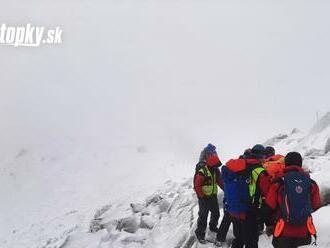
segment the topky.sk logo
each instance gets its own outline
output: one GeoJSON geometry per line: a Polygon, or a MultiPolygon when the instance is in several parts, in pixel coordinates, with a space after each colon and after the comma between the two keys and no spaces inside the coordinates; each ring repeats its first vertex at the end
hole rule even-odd
{"type": "Polygon", "coordinates": [[[0,45],[8,45],[16,47],[24,46],[27,47],[38,47],[42,44],[62,44],[62,31],[58,26],[54,29],[50,29],[46,30],[45,27],[39,26],[32,26],[30,23],[25,26],[8,26],[5,24],[1,24],[0,31],[0,45]]]}

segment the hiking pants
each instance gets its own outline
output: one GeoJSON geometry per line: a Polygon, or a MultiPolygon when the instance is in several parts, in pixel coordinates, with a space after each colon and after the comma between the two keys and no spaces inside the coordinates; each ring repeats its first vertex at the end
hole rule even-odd
{"type": "Polygon", "coordinates": [[[254,211],[250,211],[252,212],[247,213],[246,218],[245,220],[238,219],[236,218],[232,218],[233,228],[234,239],[232,243],[232,248],[258,248],[258,240],[259,238],[257,222],[256,218],[256,214],[254,211]]]}
{"type": "Polygon", "coordinates": [[[224,211],[224,215],[221,222],[217,235],[217,240],[223,242],[227,241],[226,240],[226,237],[231,223],[232,221],[232,219],[229,213],[225,210],[224,211]]]}
{"type": "Polygon", "coordinates": [[[211,212],[211,216],[209,224],[210,229],[211,228],[217,228],[219,217],[220,217],[218,200],[216,195],[204,198],[200,198],[198,199],[199,209],[198,216],[196,233],[201,236],[203,237],[205,236],[205,232],[207,225],[208,213],[211,212]]]}
{"type": "Polygon", "coordinates": [[[309,236],[305,238],[297,238],[283,237],[273,238],[272,245],[273,243],[274,248],[296,248],[300,246],[307,245],[309,245],[311,242],[311,236],[309,236]]]}

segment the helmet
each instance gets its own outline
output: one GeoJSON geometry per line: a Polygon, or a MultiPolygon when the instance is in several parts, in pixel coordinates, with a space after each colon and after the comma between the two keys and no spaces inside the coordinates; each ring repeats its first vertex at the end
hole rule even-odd
{"type": "Polygon", "coordinates": [[[251,155],[256,158],[259,159],[261,159],[265,157],[265,148],[264,146],[260,144],[256,144],[251,150],[251,155]]]}
{"type": "Polygon", "coordinates": [[[274,147],[270,146],[267,146],[265,149],[265,154],[267,158],[271,157],[271,156],[275,155],[275,151],[274,147]]]}

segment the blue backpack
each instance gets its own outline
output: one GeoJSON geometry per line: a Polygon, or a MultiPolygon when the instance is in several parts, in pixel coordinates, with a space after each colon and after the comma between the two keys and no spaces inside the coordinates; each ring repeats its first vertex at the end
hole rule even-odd
{"type": "Polygon", "coordinates": [[[283,186],[281,193],[282,197],[281,212],[283,219],[287,222],[293,225],[305,225],[309,216],[310,216],[312,212],[311,199],[311,180],[309,176],[302,172],[293,171],[285,173],[283,180],[283,186]]]}
{"type": "Polygon", "coordinates": [[[249,191],[249,186],[251,178],[251,169],[246,169],[242,171],[238,172],[234,172],[230,170],[226,165],[221,168],[222,177],[224,184],[224,196],[226,203],[226,210],[231,213],[234,214],[246,213],[250,210],[252,206],[252,202],[249,191]]]}

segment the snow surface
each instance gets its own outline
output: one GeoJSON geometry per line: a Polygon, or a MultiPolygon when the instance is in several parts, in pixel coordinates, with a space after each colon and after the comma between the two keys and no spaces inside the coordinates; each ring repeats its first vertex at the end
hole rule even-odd
{"type": "Polygon", "coordinates": [[[184,163],[181,169],[176,169],[170,154],[159,163],[159,157],[165,154],[142,152],[140,147],[118,149],[111,151],[104,157],[100,154],[89,154],[79,151],[63,160],[64,156],[50,157],[28,150],[18,153],[7,163],[11,166],[4,167],[0,176],[1,183],[0,194],[3,198],[0,215],[3,225],[1,235],[0,247],[57,247],[64,242],[70,233],[77,230],[88,231],[90,222],[95,213],[96,209],[111,202],[133,199],[137,196],[146,196],[154,191],[159,185],[170,179],[178,179],[184,175],[184,163]],[[123,164],[133,164],[135,169],[126,168],[123,164]],[[140,171],[142,164],[145,176],[140,171]],[[118,163],[117,167],[110,166],[118,163]],[[153,177],[159,173],[161,176],[153,177]]]}
{"type": "MultiPolygon", "coordinates": [[[[182,248],[213,247],[213,244],[200,245],[196,243],[193,233],[196,227],[197,213],[198,209],[196,196],[192,188],[192,178],[178,179],[183,176],[176,177],[166,170],[162,170],[163,178],[171,178],[158,187],[156,180],[151,188],[144,187],[148,185],[152,185],[153,175],[157,173],[159,169],[168,167],[162,165],[156,169],[150,167],[140,186],[135,189],[122,186],[130,184],[125,180],[125,176],[130,179],[134,177],[135,171],[130,175],[125,169],[122,174],[117,174],[121,179],[120,187],[113,186],[118,190],[123,190],[124,196],[120,198],[106,199],[107,192],[106,175],[103,179],[99,173],[89,178],[94,178],[98,183],[93,182],[100,188],[85,188],[83,192],[90,191],[89,198],[90,202],[84,211],[77,206],[65,206],[68,202],[64,202],[61,211],[56,210],[52,213],[46,212],[51,218],[42,217],[42,221],[36,222],[30,226],[23,227],[13,230],[10,239],[1,240],[1,247],[70,248],[139,248],[166,247],[182,248]],[[103,198],[103,203],[99,201],[103,198]]],[[[330,155],[321,149],[316,153],[309,153],[308,145],[311,141],[318,140],[318,145],[329,138],[328,128],[330,124],[326,121],[329,115],[326,115],[314,126],[308,134],[304,136],[302,132],[295,130],[288,134],[278,135],[264,143],[274,145],[277,151],[284,154],[288,151],[297,150],[307,151],[304,160],[304,167],[311,172],[312,178],[316,180],[321,188],[323,204],[330,204],[330,155]]],[[[318,247],[330,247],[330,236],[328,232],[330,207],[326,205],[313,214],[318,231],[318,247]]],[[[137,148],[134,161],[143,163],[143,159],[151,159],[152,155],[147,155],[144,149],[137,148]]],[[[259,241],[260,247],[271,247],[271,237],[262,234],[259,241]]],[[[97,155],[90,160],[94,162],[94,171],[101,165],[101,170],[106,171],[107,164],[99,164],[95,163],[97,155]]],[[[29,156],[29,151],[24,150],[18,153],[14,161],[29,156]]],[[[77,183],[81,185],[79,180],[85,176],[83,172],[72,171],[79,174],[77,183]]],[[[228,235],[228,246],[233,237],[231,228],[228,235]]],[[[213,233],[207,232],[207,239],[215,239],[213,233]]],[[[218,197],[220,204],[223,196],[221,192],[218,197]]],[[[45,197],[46,204],[51,204],[50,200],[45,197]]],[[[63,180],[63,190],[68,188],[63,180]]],[[[47,193],[47,184],[45,184],[45,193],[47,193]]],[[[81,203],[80,199],[76,198],[77,203],[81,203]]],[[[57,169],[48,173],[56,173],[57,169]]],[[[54,159],[54,165],[59,162],[54,159]]],[[[8,216],[8,225],[10,222],[10,216],[8,216]]],[[[194,167],[190,167],[192,174],[194,167]]],[[[71,197],[75,197],[74,190],[71,197]]],[[[70,182],[72,186],[76,182],[70,182]]],[[[21,176],[29,176],[25,174],[21,176]]]]}
{"type": "MultiPolygon", "coordinates": [[[[179,248],[202,247],[213,247],[212,244],[201,245],[196,243],[193,233],[196,227],[197,213],[197,200],[192,188],[192,179],[189,178],[180,183],[169,181],[155,193],[144,199],[136,197],[137,202],[131,203],[128,201],[119,204],[109,205],[94,218],[91,223],[93,232],[100,233],[104,233],[102,237],[95,236],[94,240],[89,239],[84,245],[87,247],[110,248],[115,247],[121,248],[128,247],[172,247],[179,248]]],[[[329,138],[328,128],[330,127],[329,114],[327,114],[315,124],[309,133],[305,136],[299,131],[295,129],[289,134],[285,135],[278,135],[268,140],[265,144],[274,145],[276,150],[284,154],[289,151],[300,150],[300,149],[309,151],[314,148],[311,144],[315,144],[314,140],[318,140],[318,145],[329,138]]],[[[329,171],[330,158],[329,154],[321,153],[308,153],[304,159],[304,165],[305,169],[310,171],[313,178],[317,181],[321,188],[323,205],[330,203],[330,180],[330,169],[329,171]]],[[[330,206],[324,206],[314,214],[314,221],[318,231],[318,247],[329,247],[330,243],[330,236],[327,229],[330,225],[330,219],[325,217],[330,215],[330,206]]],[[[82,236],[91,237],[91,233],[86,233],[76,232],[69,237],[64,247],[82,247],[81,240],[82,236]]],[[[272,247],[271,242],[271,238],[264,234],[260,236],[259,247],[272,247]]],[[[228,245],[233,237],[231,229],[228,235],[228,245]]],[[[207,239],[214,239],[214,234],[207,232],[207,239]]],[[[221,203],[222,195],[220,192],[219,197],[221,203]]]]}

